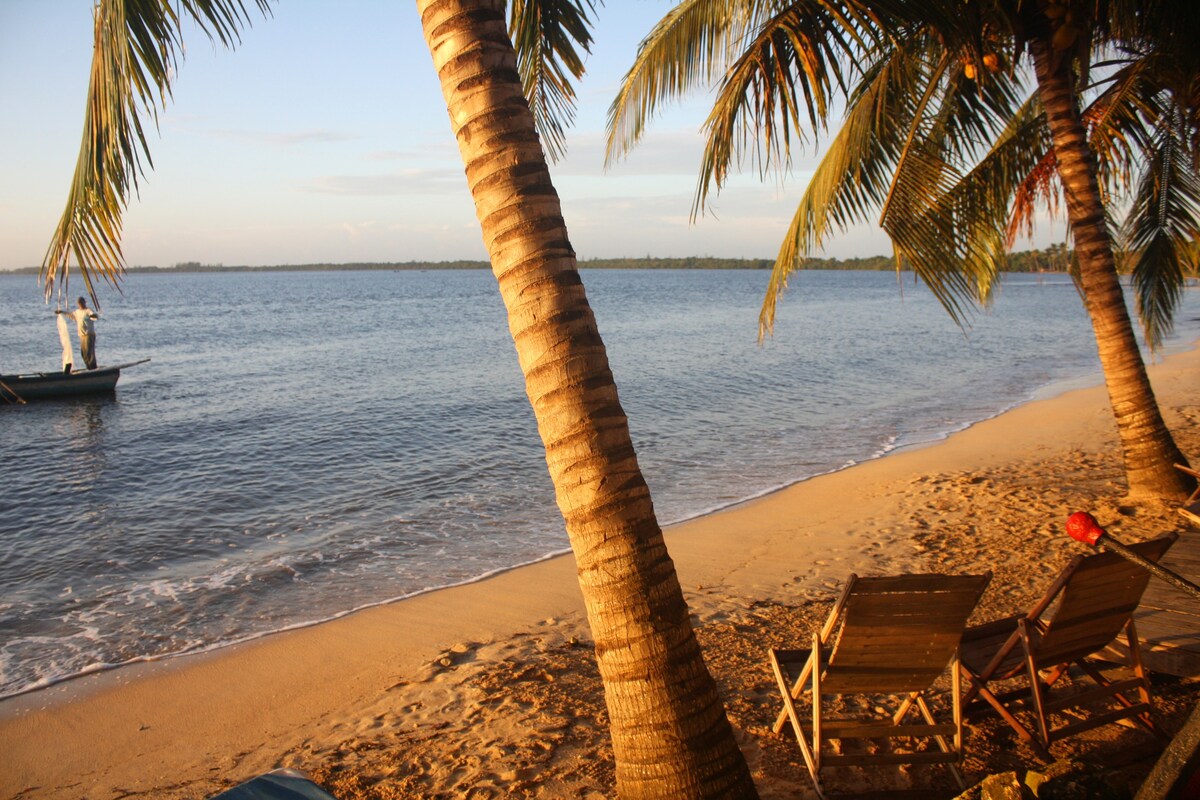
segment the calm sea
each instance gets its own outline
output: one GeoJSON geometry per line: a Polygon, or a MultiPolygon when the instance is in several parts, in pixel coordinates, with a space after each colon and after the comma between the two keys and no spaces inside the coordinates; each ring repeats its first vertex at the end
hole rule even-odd
{"type": "MultiPolygon", "coordinates": [[[[121,294],[104,292],[97,349],[101,365],[153,359],[124,373],[115,396],[0,407],[0,695],[12,694],[106,666],[206,649],[489,574],[567,548],[498,292],[489,272],[371,272],[130,275],[121,294]]],[[[888,273],[806,272],[794,279],[773,338],[759,346],[755,321],[768,275],[749,271],[583,271],[661,522],[678,521],[915,443],[939,438],[1049,390],[1099,381],[1094,343],[1076,291],[1065,277],[1010,276],[993,308],[960,331],[924,289],[888,273]]],[[[0,372],[54,370],[60,360],[54,320],[32,276],[0,275],[0,372]]],[[[1168,352],[1200,338],[1200,289],[1189,289],[1168,352]]]]}

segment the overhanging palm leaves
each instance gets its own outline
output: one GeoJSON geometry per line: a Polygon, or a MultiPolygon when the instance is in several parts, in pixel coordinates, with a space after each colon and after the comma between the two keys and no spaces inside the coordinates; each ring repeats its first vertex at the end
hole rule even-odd
{"type": "Polygon", "coordinates": [[[1174,313],[1179,305],[1186,276],[1197,272],[1195,244],[1200,237],[1200,180],[1180,139],[1180,127],[1165,123],[1157,133],[1149,159],[1138,186],[1123,233],[1126,247],[1135,256],[1132,273],[1136,290],[1138,312],[1147,339],[1153,347],[1171,330],[1174,313]]]}
{"type": "Polygon", "coordinates": [[[815,0],[787,3],[776,0],[684,0],[656,25],[644,41],[609,110],[608,162],[623,156],[644,133],[646,125],[660,104],[724,75],[720,98],[705,127],[721,129],[711,135],[697,203],[702,206],[710,178],[719,188],[737,151],[752,146],[765,171],[773,163],[787,164],[793,135],[806,141],[801,116],[817,127],[830,109],[835,81],[840,90],[845,63],[855,50],[864,46],[859,32],[872,30],[854,3],[832,3],[815,0]],[[757,150],[760,132],[767,143],[757,150]],[[733,113],[717,114],[717,108],[730,109],[733,113]]]}
{"type": "Polygon", "coordinates": [[[1087,111],[1093,149],[1101,154],[1111,192],[1130,190],[1132,197],[1119,238],[1129,256],[1138,312],[1147,344],[1155,349],[1170,330],[1186,278],[1198,272],[1195,244],[1200,233],[1200,178],[1197,173],[1200,145],[1194,98],[1180,102],[1179,98],[1193,92],[1196,76],[1183,74],[1195,56],[1185,56],[1183,65],[1175,54],[1129,48],[1101,66],[1110,68],[1113,73],[1099,84],[1102,90],[1087,111]]]}
{"type": "MultiPolygon", "coordinates": [[[[66,206],[39,273],[48,299],[58,281],[61,292],[65,292],[70,261],[74,257],[95,307],[100,307],[94,284],[99,277],[116,286],[124,268],[120,243],[123,211],[143,169],[141,159],[152,166],[143,120],[145,115],[157,122],[157,107],[170,96],[170,80],[182,46],[179,11],[196,23],[209,37],[229,47],[236,42],[241,25],[250,22],[241,0],[123,0],[97,3],[94,9],[94,47],[83,138],[66,206]]],[[[269,12],[268,0],[253,0],[263,13],[269,12]]]]}
{"type": "Polygon", "coordinates": [[[824,130],[838,93],[846,99],[845,119],[803,197],[780,249],[760,319],[760,332],[768,332],[788,276],[834,231],[876,218],[893,242],[897,268],[911,268],[961,325],[966,308],[986,301],[1015,231],[1029,231],[1039,204],[1057,210],[1062,196],[1079,253],[1078,283],[1092,321],[1122,444],[1132,494],[1187,491],[1169,465],[1182,457],[1161,420],[1124,306],[1111,245],[1122,190],[1135,194],[1126,216],[1127,245],[1136,250],[1135,285],[1147,340],[1155,346],[1177,307],[1185,271],[1196,269],[1197,167],[1200,162],[1200,61],[1195,44],[1200,22],[1188,0],[1046,0],[1036,3],[1019,0],[731,0],[730,7],[756,9],[761,23],[713,30],[720,16],[702,17],[708,26],[682,24],[706,0],[685,0],[650,33],[610,112],[610,155],[630,149],[658,105],[711,75],[720,75],[717,100],[708,118],[695,210],[702,211],[710,189],[719,190],[733,168],[748,157],[765,170],[787,171],[792,141],[805,142],[804,118],[816,134],[824,130]],[[1029,61],[1036,67],[1032,91],[1023,81],[1029,61]],[[729,70],[715,69],[713,54],[719,54],[729,70]],[[1186,17],[1180,36],[1170,22],[1186,17]]]}
{"type": "Polygon", "coordinates": [[[806,255],[820,248],[832,233],[876,219],[893,239],[898,264],[912,269],[930,288],[956,320],[963,322],[968,301],[986,301],[1003,259],[1002,212],[1005,200],[998,201],[996,179],[967,181],[972,164],[985,152],[1008,176],[1029,143],[1013,139],[1025,127],[1012,123],[1020,113],[1016,83],[1010,79],[989,81],[983,86],[965,77],[964,63],[950,56],[937,40],[917,32],[898,48],[891,39],[873,51],[850,99],[840,131],[835,135],[806,190],[779,253],[760,321],[764,333],[772,328],[776,304],[791,271],[801,265],[806,255]],[[961,269],[946,269],[947,264],[963,265],[961,269]]]}
{"type": "Polygon", "coordinates": [[[583,75],[585,68],[580,51],[588,52],[592,43],[590,13],[594,13],[598,0],[512,0],[510,7],[510,34],[518,56],[518,70],[521,75],[524,92],[534,114],[536,124],[548,156],[556,161],[565,151],[564,130],[574,119],[575,94],[572,83],[583,75]]]}
{"type": "MultiPolygon", "coordinates": [[[[762,332],[770,331],[788,276],[832,234],[874,220],[891,236],[898,265],[914,270],[960,324],[970,304],[986,301],[1015,234],[1031,232],[1038,207],[1056,212],[1062,204],[1054,154],[1040,106],[1016,66],[1020,56],[1014,9],[1001,2],[797,2],[684,0],[663,18],[645,40],[609,112],[609,160],[630,151],[660,104],[717,79],[719,93],[705,125],[706,139],[693,213],[702,213],[711,192],[720,190],[732,171],[749,158],[762,172],[787,172],[792,146],[826,129],[838,92],[847,98],[843,120],[805,192],[779,250],[760,319],[762,332]]],[[[1110,196],[1150,178],[1136,171],[1155,162],[1163,142],[1158,123],[1182,92],[1200,95],[1200,78],[1185,72],[1198,58],[1189,51],[1183,69],[1168,68],[1162,50],[1145,44],[1153,23],[1127,4],[1109,3],[1095,20],[1097,48],[1114,39],[1135,43],[1101,64],[1081,63],[1081,77],[1102,74],[1085,117],[1110,196]]],[[[1136,238],[1126,237],[1130,249],[1144,256],[1135,286],[1147,342],[1156,347],[1178,303],[1183,276],[1197,269],[1188,247],[1188,228],[1176,220],[1173,236],[1158,236],[1152,253],[1136,238]]],[[[1196,163],[1200,153],[1196,124],[1177,124],[1172,163],[1196,163]]],[[[1196,220],[1184,175],[1154,185],[1166,192],[1162,202],[1196,220]]],[[[1146,230],[1149,205],[1133,203],[1124,229],[1146,230]]],[[[1194,101],[1175,116],[1197,115],[1194,101]]],[[[1188,50],[1176,36],[1169,53],[1188,50]]],[[[1071,45],[1089,53],[1090,38],[1071,45]]]]}

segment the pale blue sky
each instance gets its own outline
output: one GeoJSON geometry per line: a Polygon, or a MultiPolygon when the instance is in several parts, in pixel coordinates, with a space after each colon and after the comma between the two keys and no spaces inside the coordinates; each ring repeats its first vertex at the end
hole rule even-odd
{"type": "MultiPolygon", "coordinates": [[[[124,247],[128,265],[167,265],[185,261],[246,265],[476,259],[486,257],[432,65],[421,35],[414,3],[401,0],[282,0],[269,19],[256,19],[235,52],[215,47],[201,34],[192,34],[158,133],[150,132],[154,164],[125,215],[124,247]]],[[[551,167],[573,244],[580,258],[634,256],[773,257],[816,158],[810,151],[784,187],[742,175],[716,199],[713,214],[689,224],[707,97],[701,96],[658,119],[641,146],[625,161],[606,172],[603,167],[603,131],[607,107],[643,36],[671,5],[670,0],[610,0],[601,11],[576,123],[568,135],[568,158],[551,167]]],[[[0,269],[39,265],[63,207],[78,148],[91,51],[92,0],[3,0],[0,5],[0,269]]],[[[826,252],[836,256],[867,256],[889,251],[881,232],[863,231],[840,237],[826,252]]]]}

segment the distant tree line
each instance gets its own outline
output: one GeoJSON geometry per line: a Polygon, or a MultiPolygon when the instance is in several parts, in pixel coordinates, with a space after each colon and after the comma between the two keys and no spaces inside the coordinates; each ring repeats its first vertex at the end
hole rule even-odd
{"type": "MultiPolygon", "coordinates": [[[[452,270],[491,269],[487,261],[458,260],[437,262],[419,261],[402,262],[283,265],[252,267],[227,267],[221,264],[202,264],[198,262],[184,262],[165,269],[153,267],[134,267],[129,272],[179,271],[194,272],[250,271],[422,270],[452,270]]],[[[676,258],[661,258],[648,256],[640,257],[579,259],[578,266],[585,269],[731,270],[769,270],[773,263],[773,259],[748,259],[695,256],[676,258]]],[[[1031,250],[1008,254],[1008,272],[1066,272],[1072,253],[1063,243],[1041,250],[1031,250]]],[[[810,270],[843,270],[888,271],[895,269],[895,260],[889,256],[880,255],[860,258],[809,258],[802,267],[810,270]]]]}
{"type": "MultiPolygon", "coordinates": [[[[169,267],[137,266],[128,268],[128,273],[219,272],[349,271],[379,270],[388,271],[490,269],[487,261],[458,260],[433,262],[429,261],[287,264],[265,266],[229,266],[222,264],[207,264],[197,261],[179,262],[169,267]]],[[[644,257],[580,259],[577,264],[584,269],[667,269],[672,270],[725,269],[769,270],[773,263],[773,259],[744,259],[697,256],[678,258],[644,257]]],[[[1039,272],[1067,272],[1074,253],[1064,244],[1055,244],[1045,248],[1009,253],[1007,271],[1024,273],[1039,272]]],[[[881,255],[861,258],[808,258],[801,268],[811,270],[848,270],[879,271],[894,270],[895,262],[892,257],[881,255]]],[[[37,266],[12,270],[13,274],[37,274],[37,266]]]]}
{"type": "Polygon", "coordinates": [[[1037,249],[1011,253],[1007,257],[1007,271],[1027,273],[1034,272],[1067,272],[1073,259],[1073,251],[1068,249],[1065,244],[1055,244],[1048,247],[1044,250],[1037,249]]]}

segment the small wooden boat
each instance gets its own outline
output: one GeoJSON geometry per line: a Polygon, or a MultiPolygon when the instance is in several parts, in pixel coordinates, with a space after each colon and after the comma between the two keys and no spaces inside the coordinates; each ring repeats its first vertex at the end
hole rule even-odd
{"type": "Polygon", "coordinates": [[[0,401],[15,402],[86,395],[109,393],[114,391],[122,369],[148,362],[148,358],[135,362],[67,373],[51,372],[5,375],[0,375],[0,401]]]}

